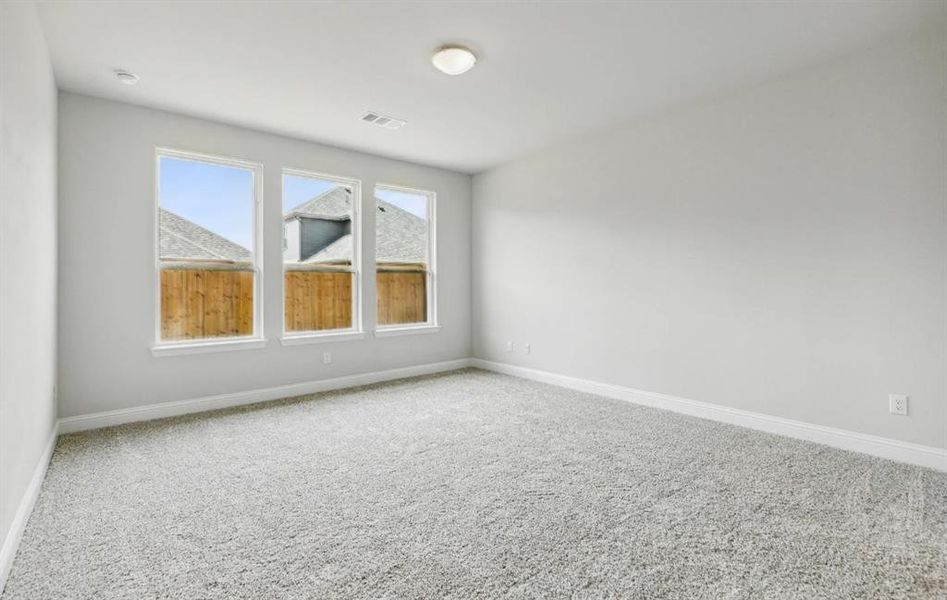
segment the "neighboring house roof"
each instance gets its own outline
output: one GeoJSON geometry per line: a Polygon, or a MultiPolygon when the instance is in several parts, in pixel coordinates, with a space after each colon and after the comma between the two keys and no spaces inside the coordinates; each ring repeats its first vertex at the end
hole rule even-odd
{"type": "Polygon", "coordinates": [[[350,263],[352,258],[352,234],[345,234],[337,239],[321,250],[300,262],[307,263],[350,263]]]}
{"type": "Polygon", "coordinates": [[[284,215],[284,221],[297,217],[304,217],[331,220],[349,220],[351,212],[351,189],[340,186],[332,189],[303,203],[298,205],[284,215]]]}
{"type": "MultiPolygon", "coordinates": [[[[376,198],[376,262],[381,263],[425,263],[427,259],[427,224],[425,220],[396,206],[376,198]]],[[[287,213],[286,218],[298,217],[319,218],[334,220],[344,220],[350,218],[351,208],[351,191],[340,187],[325,193],[297,206],[287,213]]],[[[302,261],[306,263],[341,262],[352,262],[352,239],[349,233],[336,240],[315,254],[302,261]]]]}
{"type": "Polygon", "coordinates": [[[425,220],[405,210],[376,198],[376,262],[383,263],[427,263],[427,244],[428,226],[425,220]]]}
{"type": "Polygon", "coordinates": [[[159,255],[162,260],[196,259],[201,260],[224,260],[238,262],[251,261],[251,253],[248,249],[163,208],[159,208],[159,255]]]}

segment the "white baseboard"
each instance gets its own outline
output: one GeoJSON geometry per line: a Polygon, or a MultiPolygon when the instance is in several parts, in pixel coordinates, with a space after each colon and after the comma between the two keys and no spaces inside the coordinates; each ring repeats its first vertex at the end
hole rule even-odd
{"type": "Polygon", "coordinates": [[[42,455],[36,465],[31,479],[23,495],[6,536],[0,549],[0,594],[2,594],[9,574],[21,539],[40,492],[45,475],[55,447],[58,436],[57,426],[54,426],[42,455]]]}
{"type": "Polygon", "coordinates": [[[529,368],[474,358],[471,362],[475,367],[599,395],[684,414],[745,427],[752,429],[809,441],[901,462],[947,471],[947,449],[926,446],[835,428],[818,425],[697,401],[552,373],[529,368]]]}
{"type": "Polygon", "coordinates": [[[274,387],[143,406],[63,418],[59,419],[59,433],[67,433],[237,406],[453,370],[471,366],[675,412],[809,441],[947,472],[947,449],[926,446],[733,408],[528,368],[474,358],[462,359],[274,387]]]}
{"type": "Polygon", "coordinates": [[[471,365],[470,358],[448,361],[313,381],[233,393],[222,394],[187,400],[167,402],[63,418],[59,419],[59,432],[63,434],[135,422],[182,415],[304,395],[321,392],[465,368],[471,365]]]}
{"type": "Polygon", "coordinates": [[[19,506],[13,522],[0,550],[0,594],[3,589],[24,530],[38,495],[59,434],[219,409],[405,378],[454,370],[471,366],[589,393],[818,443],[916,465],[947,471],[947,450],[915,444],[737,409],[517,366],[474,358],[462,359],[247,391],[96,413],[59,419],[19,506]]]}

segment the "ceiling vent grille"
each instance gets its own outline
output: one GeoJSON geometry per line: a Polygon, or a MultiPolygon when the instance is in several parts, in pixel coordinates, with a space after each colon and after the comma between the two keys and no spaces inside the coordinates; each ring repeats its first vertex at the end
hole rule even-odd
{"type": "Polygon", "coordinates": [[[401,128],[407,123],[403,120],[397,119],[389,116],[385,116],[375,112],[366,112],[361,118],[362,121],[373,124],[380,127],[391,130],[396,130],[401,128]]]}

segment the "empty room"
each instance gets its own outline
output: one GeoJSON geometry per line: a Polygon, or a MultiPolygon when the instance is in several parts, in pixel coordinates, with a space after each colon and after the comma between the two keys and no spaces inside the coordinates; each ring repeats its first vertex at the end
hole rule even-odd
{"type": "Polygon", "coordinates": [[[310,1],[250,0],[0,0],[0,600],[525,599],[947,599],[947,0],[310,1]]]}

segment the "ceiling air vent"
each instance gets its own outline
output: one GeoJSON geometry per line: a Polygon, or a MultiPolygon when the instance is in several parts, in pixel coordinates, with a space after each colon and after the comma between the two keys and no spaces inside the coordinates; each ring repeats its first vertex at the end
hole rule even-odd
{"type": "Polygon", "coordinates": [[[361,117],[361,120],[386,129],[395,130],[399,129],[405,125],[406,121],[372,112],[368,112],[361,117]]]}

